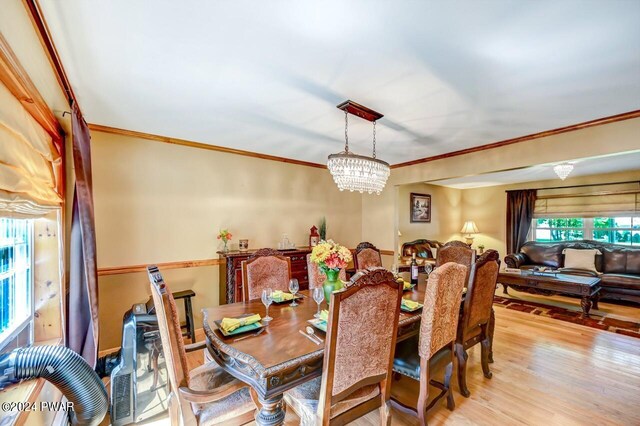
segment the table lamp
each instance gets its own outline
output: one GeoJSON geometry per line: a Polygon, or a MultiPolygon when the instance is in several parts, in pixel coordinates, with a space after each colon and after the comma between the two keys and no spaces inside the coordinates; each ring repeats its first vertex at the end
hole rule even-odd
{"type": "Polygon", "coordinates": [[[466,221],[463,226],[460,232],[465,235],[466,243],[470,245],[473,243],[474,235],[475,234],[479,233],[479,231],[474,221],[466,221]]]}

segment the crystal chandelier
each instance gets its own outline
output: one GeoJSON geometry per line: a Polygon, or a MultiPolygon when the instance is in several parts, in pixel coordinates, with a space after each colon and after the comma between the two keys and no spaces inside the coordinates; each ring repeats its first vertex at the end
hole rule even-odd
{"type": "Polygon", "coordinates": [[[390,173],[389,164],[376,158],[376,120],[383,116],[376,112],[351,101],[347,101],[337,106],[339,109],[343,109],[345,113],[345,148],[343,152],[329,155],[327,166],[340,191],[347,190],[351,191],[366,192],[370,194],[375,193],[379,195],[384,188],[390,173]],[[349,151],[348,140],[348,113],[353,114],[373,122],[373,153],[371,157],[355,154],[349,151]]]}
{"type": "Polygon", "coordinates": [[[556,164],[553,168],[553,169],[556,174],[561,180],[565,180],[568,176],[573,170],[574,167],[573,164],[567,163],[562,163],[557,165],[556,164]]]}

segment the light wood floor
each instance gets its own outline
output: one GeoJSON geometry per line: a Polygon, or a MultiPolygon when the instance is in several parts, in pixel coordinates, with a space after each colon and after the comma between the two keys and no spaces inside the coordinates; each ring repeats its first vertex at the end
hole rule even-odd
{"type": "MultiPolygon", "coordinates": [[[[456,408],[452,413],[443,405],[433,407],[428,416],[429,424],[526,425],[640,425],[640,339],[510,310],[496,306],[496,324],[494,350],[493,379],[485,379],[481,372],[479,346],[469,351],[468,382],[472,397],[466,399],[458,393],[457,384],[454,388],[456,408]]],[[[404,400],[417,398],[417,383],[405,379],[394,383],[393,392],[404,400]]],[[[393,408],[393,425],[417,425],[416,417],[393,408]]],[[[352,424],[359,425],[378,425],[379,419],[375,412],[352,424]]],[[[202,362],[202,353],[191,353],[188,358],[193,368],[202,362]]],[[[286,421],[287,425],[298,425],[298,418],[289,409],[286,421]]],[[[562,303],[576,303],[570,299],[562,303]]],[[[626,314],[636,313],[630,309],[626,314]]]]}

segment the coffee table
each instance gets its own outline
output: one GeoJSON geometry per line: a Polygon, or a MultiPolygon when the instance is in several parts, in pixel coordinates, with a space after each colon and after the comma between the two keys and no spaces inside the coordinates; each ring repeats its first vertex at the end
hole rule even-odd
{"type": "Polygon", "coordinates": [[[517,290],[535,294],[551,295],[556,294],[572,295],[581,297],[582,318],[588,317],[591,306],[598,310],[598,304],[600,288],[600,278],[559,273],[555,275],[539,275],[522,269],[521,273],[501,272],[498,278],[498,283],[502,284],[504,294],[508,294],[508,287],[511,286],[517,290]]]}

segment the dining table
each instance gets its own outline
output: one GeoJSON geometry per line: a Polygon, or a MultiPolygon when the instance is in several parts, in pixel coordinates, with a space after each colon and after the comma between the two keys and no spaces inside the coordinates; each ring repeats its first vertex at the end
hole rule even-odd
{"type": "MultiPolygon", "coordinates": [[[[288,303],[272,304],[269,309],[269,315],[273,318],[262,331],[234,336],[225,337],[215,322],[224,318],[235,318],[249,314],[258,314],[265,317],[265,308],[260,299],[246,301],[203,309],[203,326],[206,337],[207,348],[214,361],[230,374],[250,386],[260,405],[256,413],[255,420],[258,425],[280,425],[284,423],[285,411],[283,396],[285,392],[299,385],[322,375],[325,333],[315,328],[315,334],[320,340],[305,337],[307,327],[317,311],[317,305],[307,289],[298,293],[303,298],[298,300],[298,306],[293,307],[288,303]]],[[[400,311],[397,342],[411,338],[419,333],[422,308],[412,312],[400,311]]],[[[421,282],[412,289],[404,292],[403,298],[423,303],[425,292],[426,282],[421,282]]],[[[322,309],[327,309],[326,300],[321,305],[322,309]]]]}

